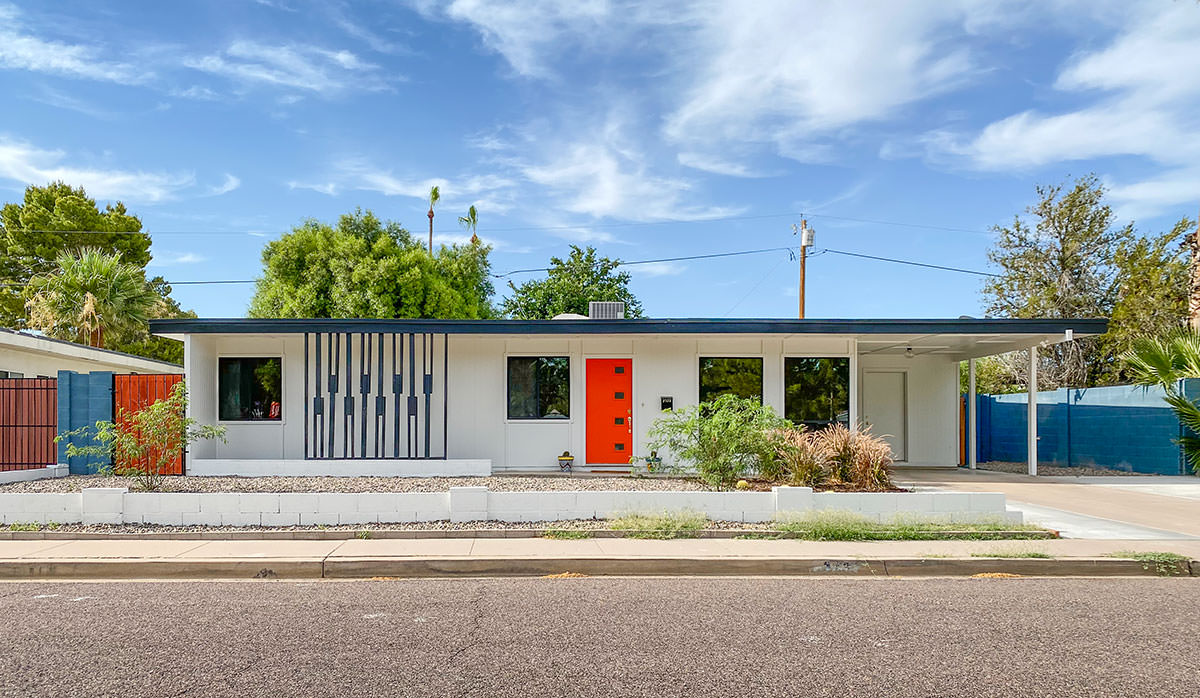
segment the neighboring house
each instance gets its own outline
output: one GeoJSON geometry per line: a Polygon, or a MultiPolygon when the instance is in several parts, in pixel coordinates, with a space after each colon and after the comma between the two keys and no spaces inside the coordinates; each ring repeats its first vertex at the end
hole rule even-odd
{"type": "Polygon", "coordinates": [[[542,321],[493,320],[179,319],[150,321],[153,333],[183,340],[192,418],[227,427],[227,442],[201,442],[190,447],[190,474],[485,474],[492,471],[555,469],[558,455],[572,453],[577,469],[629,464],[631,457],[648,457],[647,431],[664,410],[686,407],[728,392],[763,400],[785,416],[815,428],[833,421],[868,425],[888,438],[901,464],[947,466],[958,464],[958,362],[1103,333],[1105,320],[735,319],[565,319],[542,321]]]}
{"type": "Polygon", "coordinates": [[[97,348],[33,334],[0,328],[0,378],[19,378],[56,377],[59,370],[82,372],[107,371],[118,373],[158,374],[179,373],[182,367],[170,363],[136,356],[120,352],[97,348]]]}

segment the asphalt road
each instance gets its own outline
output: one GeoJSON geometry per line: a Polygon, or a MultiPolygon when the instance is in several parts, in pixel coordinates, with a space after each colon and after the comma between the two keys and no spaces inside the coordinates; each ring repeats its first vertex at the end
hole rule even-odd
{"type": "Polygon", "coordinates": [[[1200,694],[1200,656],[1194,651],[1200,619],[1200,579],[1013,579],[591,578],[469,580],[39,583],[0,583],[0,696],[37,696],[606,696],[1179,696],[1200,694]]]}

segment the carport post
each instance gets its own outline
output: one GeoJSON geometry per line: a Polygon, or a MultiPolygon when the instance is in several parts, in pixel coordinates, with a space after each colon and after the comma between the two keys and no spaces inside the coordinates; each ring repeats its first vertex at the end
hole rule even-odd
{"type": "Polygon", "coordinates": [[[1038,439],[1037,430],[1037,386],[1038,346],[1030,347],[1029,354],[1030,358],[1028,388],[1028,415],[1027,420],[1028,424],[1027,441],[1028,465],[1028,475],[1037,476],[1038,459],[1037,444],[1038,439]]]}
{"type": "Polygon", "coordinates": [[[977,429],[976,370],[975,359],[971,357],[968,361],[968,395],[967,399],[968,421],[966,444],[969,469],[976,469],[977,461],[976,445],[977,437],[977,429]]]}

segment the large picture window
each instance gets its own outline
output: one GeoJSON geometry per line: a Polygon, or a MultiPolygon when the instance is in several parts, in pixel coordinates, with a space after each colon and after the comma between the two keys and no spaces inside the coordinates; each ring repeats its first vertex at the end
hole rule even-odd
{"type": "Polygon", "coordinates": [[[219,406],[219,419],[223,421],[277,421],[281,419],[281,359],[277,357],[249,358],[241,357],[220,357],[219,362],[218,380],[219,406]]]}
{"type": "Polygon", "coordinates": [[[836,422],[849,425],[849,357],[787,357],[784,361],[784,416],[797,425],[804,425],[815,430],[836,422]]]}
{"type": "Polygon", "coordinates": [[[509,357],[507,369],[508,393],[508,420],[568,419],[570,415],[570,366],[568,357],[509,357]]]}
{"type": "Polygon", "coordinates": [[[701,357],[699,361],[699,399],[701,403],[709,402],[723,395],[731,394],[741,398],[762,401],[763,369],[763,359],[756,358],[701,357]]]}

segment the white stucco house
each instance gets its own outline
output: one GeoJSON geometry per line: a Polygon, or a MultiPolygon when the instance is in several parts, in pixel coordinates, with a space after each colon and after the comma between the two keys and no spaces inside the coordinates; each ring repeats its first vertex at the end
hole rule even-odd
{"type": "Polygon", "coordinates": [[[1034,348],[1104,332],[1105,319],[591,319],[579,317],[553,320],[179,319],[150,321],[153,333],[183,340],[192,418],[227,427],[227,443],[205,442],[192,445],[188,474],[310,474],[445,475],[557,469],[560,454],[572,454],[577,471],[627,466],[631,457],[648,455],[647,431],[664,410],[688,406],[727,392],[760,399],[794,421],[816,427],[835,421],[870,424],[876,433],[887,435],[900,465],[955,466],[959,455],[959,362],[1014,350],[1034,348]]]}
{"type": "Polygon", "coordinates": [[[177,373],[182,369],[178,365],[115,351],[92,347],[71,342],[4,328],[0,328],[0,378],[55,378],[59,370],[80,372],[109,371],[116,373],[162,374],[177,373]]]}

